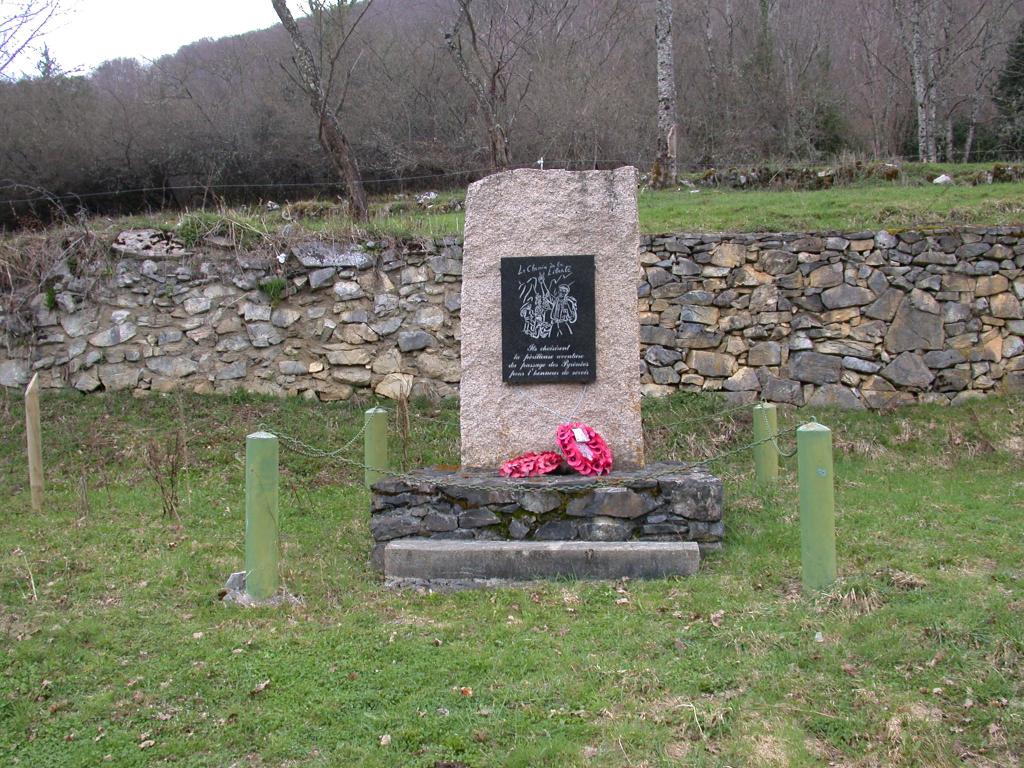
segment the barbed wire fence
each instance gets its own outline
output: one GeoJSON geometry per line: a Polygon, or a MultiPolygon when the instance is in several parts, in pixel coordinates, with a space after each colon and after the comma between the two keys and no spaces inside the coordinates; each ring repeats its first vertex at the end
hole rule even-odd
{"type": "MultiPolygon", "coordinates": [[[[45,203],[56,206],[88,200],[134,195],[159,194],[163,195],[181,192],[198,192],[209,193],[252,190],[258,191],[311,189],[343,192],[344,185],[337,181],[280,182],[272,181],[148,185],[88,192],[53,192],[31,182],[0,178],[0,190],[26,190],[28,195],[0,199],[0,206],[32,205],[36,203],[45,203]]],[[[859,164],[865,167],[888,164],[919,163],[914,156],[891,156],[854,161],[837,158],[831,162],[821,161],[727,159],[717,162],[690,162],[681,167],[681,173],[735,169],[739,171],[778,167],[835,168],[859,164]]],[[[458,178],[470,179],[496,170],[491,164],[451,170],[380,177],[367,176],[363,181],[367,185],[414,184],[458,178]]],[[[650,168],[654,160],[622,159],[583,163],[574,159],[543,159],[533,162],[514,164],[505,170],[532,168],[583,170],[633,164],[642,169],[650,168]]],[[[986,151],[986,159],[969,163],[965,167],[997,163],[1024,163],[1024,154],[1018,150],[1005,149],[986,151]]],[[[939,165],[965,165],[957,161],[939,165]]]]}

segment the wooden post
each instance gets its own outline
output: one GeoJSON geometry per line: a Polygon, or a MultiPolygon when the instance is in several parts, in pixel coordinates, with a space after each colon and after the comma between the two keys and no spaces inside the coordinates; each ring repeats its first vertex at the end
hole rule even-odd
{"type": "Polygon", "coordinates": [[[799,496],[801,531],[801,552],[803,583],[805,590],[822,590],[836,580],[836,563],[834,509],[834,486],[831,430],[821,424],[811,423],[800,427],[797,431],[799,496]]]}
{"type": "Polygon", "coordinates": [[[778,478],[778,453],[770,439],[776,436],[778,432],[777,423],[777,409],[775,404],[767,403],[760,403],[753,408],[753,434],[754,442],[758,444],[753,447],[756,480],[758,484],[774,483],[778,478]]]}
{"type": "Polygon", "coordinates": [[[364,415],[365,422],[364,437],[364,479],[365,485],[368,489],[386,474],[388,467],[387,425],[387,411],[379,406],[367,410],[364,415]]]}
{"type": "Polygon", "coordinates": [[[278,588],[278,558],[279,554],[278,529],[278,440],[275,435],[265,432],[257,432],[246,436],[246,488],[245,492],[246,510],[245,550],[246,560],[246,593],[254,599],[263,600],[272,597],[278,588]]]}
{"type": "Polygon", "coordinates": [[[41,512],[44,486],[43,481],[43,470],[41,448],[41,435],[38,374],[34,374],[25,392],[26,438],[32,509],[37,513],[41,512]]]}

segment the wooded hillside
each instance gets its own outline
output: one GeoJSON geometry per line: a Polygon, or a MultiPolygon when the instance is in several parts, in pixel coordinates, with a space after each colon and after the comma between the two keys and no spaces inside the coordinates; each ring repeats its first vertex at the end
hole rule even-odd
{"type": "MultiPolygon", "coordinates": [[[[649,170],[657,147],[654,3],[607,0],[376,0],[371,6],[321,3],[320,14],[300,20],[325,74],[333,71],[328,92],[370,191],[464,183],[499,164],[586,168],[631,164],[649,170]],[[493,142],[495,124],[505,133],[507,159],[498,158],[493,142]]],[[[1019,135],[1005,129],[1024,107],[992,92],[1015,69],[1007,54],[1018,37],[1024,2],[1012,0],[676,0],[673,36],[679,119],[678,152],[680,169],[763,160],[828,161],[845,152],[870,157],[919,156],[925,160],[1010,159],[1022,149],[1019,135]]],[[[280,26],[235,37],[197,42],[148,64],[116,59],[85,75],[63,73],[51,58],[41,62],[39,76],[0,85],[0,196],[5,221],[32,214],[29,201],[56,194],[70,209],[131,210],[168,204],[194,205],[214,199],[292,199],[340,189],[318,143],[317,126],[297,77],[289,35],[280,26]]]]}

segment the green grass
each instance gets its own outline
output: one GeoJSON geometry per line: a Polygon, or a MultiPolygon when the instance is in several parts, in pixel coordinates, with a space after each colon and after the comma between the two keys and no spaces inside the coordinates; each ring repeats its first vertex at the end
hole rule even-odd
{"type": "Polygon", "coordinates": [[[276,277],[265,280],[260,286],[260,290],[266,295],[274,306],[278,303],[287,287],[287,281],[280,277],[276,277]]]}
{"type": "Polygon", "coordinates": [[[740,191],[703,189],[696,193],[669,191],[646,192],[641,194],[639,207],[641,230],[648,233],[696,232],[789,232],[836,230],[845,231],[942,227],[955,226],[1020,225],[1024,219],[1024,184],[1010,184],[970,187],[868,185],[844,187],[819,191],[740,191]]]}
{"type": "MultiPolygon", "coordinates": [[[[42,399],[48,506],[40,517],[29,511],[21,401],[0,401],[0,487],[5,503],[0,519],[0,764],[7,766],[183,765],[192,766],[504,766],[1009,765],[1024,749],[1024,427],[1021,398],[998,398],[957,408],[915,407],[888,414],[815,413],[835,434],[840,581],[829,594],[807,599],[799,591],[799,547],[793,460],[786,460],[778,488],[756,489],[748,453],[737,453],[716,464],[727,493],[725,548],[690,578],[625,584],[539,583],[529,588],[439,595],[385,591],[368,565],[367,498],[358,466],[282,452],[283,579],[306,603],[296,608],[244,610],[217,602],[217,588],[243,561],[243,436],[263,423],[319,447],[338,447],[356,435],[365,403],[311,404],[295,399],[51,395],[42,399]],[[165,445],[179,426],[188,440],[186,469],[180,481],[180,520],[166,518],[144,456],[150,440],[165,445]]],[[[716,417],[722,406],[708,397],[681,396],[644,405],[651,458],[685,458],[717,454],[748,441],[749,414],[716,417]]],[[[457,454],[457,405],[414,406],[408,442],[391,437],[405,464],[453,463],[457,454]]],[[[358,461],[358,442],[345,455],[358,461]]]]}

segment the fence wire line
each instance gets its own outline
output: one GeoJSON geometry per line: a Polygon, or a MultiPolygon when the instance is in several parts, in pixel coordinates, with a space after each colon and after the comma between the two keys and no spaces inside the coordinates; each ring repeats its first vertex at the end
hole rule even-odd
{"type": "MultiPolygon", "coordinates": [[[[462,490],[523,492],[550,489],[559,489],[621,487],[639,480],[656,481],[683,471],[702,467],[749,450],[766,443],[773,443],[778,451],[777,438],[784,435],[796,433],[799,428],[813,422],[805,421],[768,436],[697,461],[683,462],[681,467],[644,470],[631,473],[628,478],[556,475],[535,477],[528,483],[511,482],[496,488],[493,482],[486,484],[474,483],[472,478],[455,478],[450,484],[462,490]]],[[[363,428],[342,447],[332,450],[325,450],[311,446],[292,436],[278,432],[266,424],[261,427],[279,438],[286,449],[303,456],[318,459],[333,459],[355,468],[384,474],[387,480],[414,486],[424,483],[425,479],[423,475],[408,472],[390,473],[388,467],[369,466],[360,461],[346,458],[342,455],[365,431],[365,423],[363,428]]]]}
{"type": "MultiPolygon", "coordinates": [[[[237,189],[274,189],[332,187],[343,187],[345,183],[335,180],[327,180],[318,182],[255,182],[214,184],[210,185],[198,184],[142,187],[99,192],[50,194],[41,194],[35,197],[0,200],[0,205],[6,205],[22,203],[71,201],[92,198],[154,192],[168,192],[198,190],[211,191],[237,189]]],[[[492,166],[487,166],[428,174],[383,178],[363,178],[363,184],[381,184],[385,183],[417,181],[478,174],[491,171],[496,173],[527,168],[536,168],[537,164],[519,164],[499,171],[492,166]]],[[[38,191],[38,186],[20,182],[11,182],[6,184],[0,182],[0,188],[23,188],[38,191]]],[[[550,165],[566,165],[574,162],[569,160],[552,160],[546,162],[550,165]]]]}
{"type": "MultiPolygon", "coordinates": [[[[44,194],[33,197],[0,200],[0,205],[42,202],[58,202],[64,200],[79,200],[141,193],[201,190],[209,192],[236,189],[275,189],[329,187],[342,187],[344,182],[327,180],[319,182],[248,182],[205,185],[200,184],[141,187],[100,192],[44,194]]],[[[417,181],[478,174],[489,171],[500,172],[491,165],[477,168],[465,169],[429,174],[364,179],[364,184],[378,184],[417,181]]],[[[723,169],[757,169],[757,162],[734,162],[724,161],[720,163],[692,163],[687,166],[692,171],[723,169]]],[[[1014,150],[994,150],[986,154],[1012,158],[1011,163],[1021,161],[1021,152],[1014,150]]],[[[902,156],[870,161],[875,163],[920,162],[915,157],[902,156]]],[[[39,186],[21,182],[12,182],[7,184],[0,183],[0,188],[24,188],[39,191],[39,186]]],[[[554,166],[569,166],[577,162],[573,160],[544,160],[545,165],[555,170],[554,166]]],[[[539,167],[538,163],[516,164],[502,171],[539,167]]],[[[820,167],[843,166],[842,161],[826,163],[820,167]]],[[[961,165],[958,161],[946,161],[939,164],[961,165]]],[[[973,161],[969,164],[986,164],[993,161],[973,161]]],[[[639,167],[647,167],[652,163],[642,162],[639,167]]],[[[601,161],[600,165],[614,164],[601,161]]],[[[622,163],[630,164],[623,159],[622,163]]]]}
{"type": "MultiPolygon", "coordinates": [[[[144,187],[85,193],[65,193],[58,195],[44,195],[14,199],[0,200],[0,205],[49,201],[74,200],[153,192],[168,192],[198,190],[209,191],[252,188],[257,189],[275,189],[325,187],[343,187],[342,182],[328,180],[320,182],[254,182],[206,185],[200,184],[144,187]]],[[[363,179],[366,184],[412,181],[480,173],[493,169],[487,167],[481,168],[422,175],[376,179],[363,179]]],[[[34,188],[27,184],[16,183],[2,186],[10,188],[24,187],[34,188]]]]}

